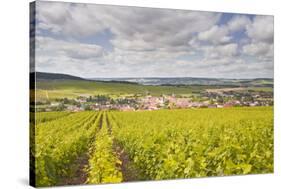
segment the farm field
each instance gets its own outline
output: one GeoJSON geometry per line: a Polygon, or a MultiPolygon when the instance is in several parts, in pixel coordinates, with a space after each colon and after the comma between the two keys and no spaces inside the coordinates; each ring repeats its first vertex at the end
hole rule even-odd
{"type": "Polygon", "coordinates": [[[201,85],[175,86],[177,85],[169,86],[144,85],[133,83],[120,83],[112,82],[90,81],[78,81],[71,80],[67,81],[43,81],[37,82],[36,95],[36,101],[52,100],[60,98],[68,98],[73,99],[82,96],[107,95],[114,97],[115,96],[122,96],[138,94],[144,96],[148,93],[153,96],[159,96],[163,94],[188,95],[190,95],[206,91],[219,90],[223,90],[227,87],[231,87],[230,89],[234,91],[240,89],[243,91],[251,90],[256,91],[266,91],[271,92],[273,91],[272,87],[257,87],[253,86],[245,88],[240,88],[231,86],[201,85]]]}
{"type": "Polygon", "coordinates": [[[206,109],[188,109],[145,111],[132,111],[128,112],[114,111],[87,111],[75,113],[59,112],[44,112],[36,113],[35,142],[32,153],[35,160],[36,186],[48,186],[52,185],[113,183],[141,180],[159,180],[168,179],[247,174],[273,173],[273,107],[244,107],[242,108],[206,109]]]}
{"type": "Polygon", "coordinates": [[[69,81],[43,81],[37,82],[36,95],[36,100],[49,100],[57,98],[73,98],[84,95],[88,96],[93,95],[112,95],[110,96],[119,95],[138,94],[145,95],[149,93],[153,96],[159,96],[163,94],[180,94],[178,95],[197,93],[205,90],[206,89],[212,89],[223,88],[224,86],[197,85],[183,86],[168,86],[144,85],[133,83],[122,83],[112,82],[90,81],[77,81],[71,80],[69,81]]]}

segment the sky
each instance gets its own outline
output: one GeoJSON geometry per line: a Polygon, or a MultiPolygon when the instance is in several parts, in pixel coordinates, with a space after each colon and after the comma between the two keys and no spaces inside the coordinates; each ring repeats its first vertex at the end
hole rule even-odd
{"type": "Polygon", "coordinates": [[[69,74],[86,78],[140,77],[199,77],[222,78],[273,78],[273,36],[274,32],[273,21],[273,16],[209,12],[182,10],[117,6],[37,1],[35,20],[31,20],[31,25],[36,25],[35,34],[35,50],[36,71],[69,74]]]}

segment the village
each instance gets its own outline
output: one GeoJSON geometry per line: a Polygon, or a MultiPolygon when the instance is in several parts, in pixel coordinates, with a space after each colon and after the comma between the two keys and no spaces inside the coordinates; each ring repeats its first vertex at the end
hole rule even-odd
{"type": "Polygon", "coordinates": [[[106,95],[86,96],[80,96],[74,99],[63,98],[52,101],[41,102],[37,102],[37,111],[66,111],[75,112],[91,110],[95,111],[108,110],[131,111],[149,110],[170,109],[200,108],[224,108],[231,107],[254,106],[273,106],[273,92],[255,91],[238,91],[226,90],[224,91],[218,90],[216,91],[207,91],[197,94],[192,94],[188,96],[179,96],[172,94],[168,95],[152,96],[148,94],[144,96],[140,95],[129,95],[112,98],[112,97],[106,95]]]}

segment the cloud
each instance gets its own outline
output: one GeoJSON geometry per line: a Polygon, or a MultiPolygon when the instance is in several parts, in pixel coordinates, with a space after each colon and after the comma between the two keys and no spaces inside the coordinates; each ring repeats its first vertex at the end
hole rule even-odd
{"type": "Polygon", "coordinates": [[[233,57],[237,55],[238,53],[238,45],[234,43],[230,43],[230,44],[221,45],[217,46],[209,46],[205,48],[202,48],[205,50],[206,54],[205,58],[210,59],[216,58],[219,59],[223,57],[233,57]]]}
{"type": "Polygon", "coordinates": [[[214,77],[254,77],[258,76],[273,77],[269,69],[273,69],[273,17],[259,16],[251,17],[247,15],[237,15],[233,14],[231,19],[225,23],[220,22],[226,16],[220,13],[192,11],[115,6],[37,1],[36,25],[36,61],[37,65],[36,69],[42,71],[67,73],[85,77],[141,77],[158,76],[169,77],[173,76],[214,77]],[[263,69],[267,70],[262,74],[263,69]]]}
{"type": "Polygon", "coordinates": [[[52,3],[48,2],[40,1],[36,3],[36,13],[37,25],[38,31],[42,30],[46,30],[54,34],[60,35],[73,37],[85,36],[89,36],[94,34],[100,32],[105,29],[105,27],[100,20],[95,18],[95,13],[90,10],[86,4],[77,4],[54,2],[52,3]]]}
{"type": "Polygon", "coordinates": [[[242,15],[239,15],[235,16],[229,21],[227,25],[228,29],[232,32],[237,32],[235,31],[243,30],[252,23],[251,22],[251,21],[249,17],[242,15]]]}
{"type": "Polygon", "coordinates": [[[271,43],[269,44],[273,43],[273,36],[274,32],[273,21],[273,16],[256,16],[251,24],[247,26],[246,32],[253,42],[258,42],[271,43]]]}
{"type": "Polygon", "coordinates": [[[151,51],[159,49],[169,51],[182,50],[185,46],[185,50],[188,50],[187,46],[189,41],[192,40],[194,33],[208,29],[216,23],[220,17],[219,13],[187,11],[178,10],[156,9],[146,9],[134,7],[111,6],[84,4],[56,3],[38,2],[38,30],[46,30],[54,34],[70,38],[76,38],[80,36],[91,36],[108,30],[112,33],[114,37],[111,41],[115,48],[126,50],[139,51],[151,51]],[[59,12],[58,14],[54,14],[54,12],[59,12]]]}
{"type": "Polygon", "coordinates": [[[206,69],[208,73],[207,77],[220,78],[247,78],[268,77],[273,75],[273,65],[267,62],[259,61],[247,61],[240,57],[236,57],[235,59],[228,57],[222,57],[219,59],[208,59],[193,61],[192,62],[188,61],[177,61],[177,65],[176,65],[170,69],[173,71],[175,70],[182,75],[189,77],[206,77],[206,69]]]}
{"type": "Polygon", "coordinates": [[[97,45],[79,44],[79,45],[69,43],[71,44],[67,44],[60,50],[63,51],[68,56],[72,58],[79,59],[89,59],[103,56],[105,53],[102,47],[101,47],[97,45]]]}
{"type": "Polygon", "coordinates": [[[250,43],[244,45],[243,47],[243,51],[245,55],[252,56],[262,61],[272,62],[273,65],[273,55],[274,51],[273,40],[274,31],[273,22],[273,17],[271,16],[256,16],[251,23],[246,26],[246,33],[250,39],[250,43]]]}
{"type": "Polygon", "coordinates": [[[106,52],[105,51],[102,47],[94,44],[86,44],[75,42],[69,42],[61,40],[56,40],[52,38],[46,37],[37,37],[36,40],[36,53],[39,53],[40,56],[46,56],[50,55],[54,57],[59,56],[64,56],[75,59],[90,59],[104,56],[106,52]]]}
{"type": "Polygon", "coordinates": [[[258,43],[252,43],[244,46],[243,48],[243,52],[248,55],[254,56],[261,60],[272,60],[273,56],[273,44],[271,44],[260,42],[256,42],[258,43]]]}
{"type": "Polygon", "coordinates": [[[93,44],[86,44],[77,42],[60,40],[48,37],[36,36],[36,47],[35,51],[36,69],[37,71],[54,72],[63,73],[67,73],[75,75],[82,76],[90,70],[94,70],[93,65],[97,65],[102,63],[102,59],[107,55],[107,52],[100,46],[93,44]]]}
{"type": "Polygon", "coordinates": [[[228,35],[228,28],[223,26],[221,27],[217,25],[214,25],[213,27],[206,31],[204,31],[198,34],[198,38],[199,40],[209,42],[215,45],[220,44],[227,43],[231,40],[231,36],[228,35]]]}
{"type": "MultiPolygon", "coordinates": [[[[187,51],[191,49],[188,45],[190,40],[192,39],[195,33],[209,29],[213,24],[217,22],[220,14],[200,12],[187,12],[176,10],[148,9],[135,8],[127,11],[127,16],[123,12],[122,25],[115,22],[111,23],[113,33],[117,36],[112,41],[113,45],[117,48],[125,50],[138,50],[150,51],[154,50],[169,51],[180,51],[184,50],[187,51]]],[[[116,17],[114,14],[112,17],[116,17]]]]}

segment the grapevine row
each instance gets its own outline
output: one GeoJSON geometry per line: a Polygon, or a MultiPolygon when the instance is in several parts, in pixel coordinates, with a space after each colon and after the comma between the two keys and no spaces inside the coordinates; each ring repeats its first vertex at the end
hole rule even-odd
{"type": "Polygon", "coordinates": [[[228,175],[241,174],[248,174],[267,173],[273,171],[273,117],[271,108],[234,108],[236,109],[212,110],[208,109],[204,110],[182,110],[166,111],[168,110],[149,112],[145,111],[141,112],[115,112],[111,114],[114,119],[110,119],[116,140],[118,140],[129,154],[130,157],[147,178],[145,179],[165,179],[228,175]]]}
{"type": "Polygon", "coordinates": [[[59,119],[55,121],[46,122],[41,124],[36,125],[36,138],[35,153],[34,155],[36,159],[35,163],[36,173],[36,186],[46,186],[63,184],[62,180],[66,178],[71,178],[78,166],[74,162],[80,155],[88,150],[88,145],[98,129],[97,121],[99,120],[100,114],[96,113],[86,112],[78,113],[68,116],[64,119],[59,119]]]}
{"type": "Polygon", "coordinates": [[[35,114],[35,118],[36,124],[38,124],[49,121],[55,120],[71,114],[71,112],[39,112],[35,114]]]}
{"type": "Polygon", "coordinates": [[[121,163],[121,161],[120,161],[115,153],[112,148],[113,142],[113,137],[110,135],[108,127],[109,127],[107,122],[106,119],[107,114],[104,111],[102,118],[102,122],[100,131],[97,134],[93,145],[92,154],[89,161],[88,178],[87,184],[88,183],[92,184],[99,183],[112,183],[121,182],[122,180],[122,174],[119,167],[121,163]]]}

